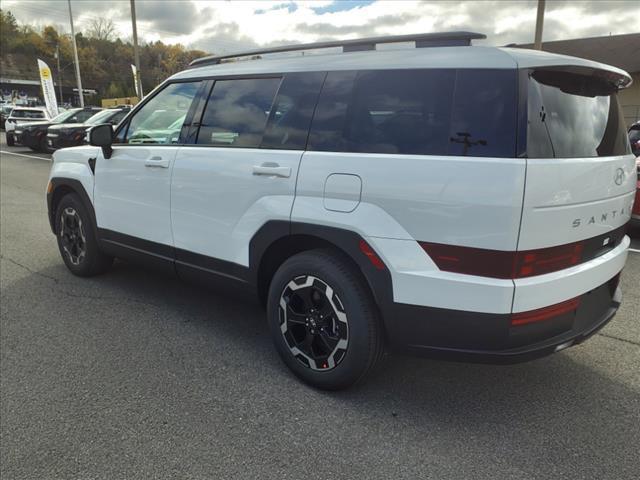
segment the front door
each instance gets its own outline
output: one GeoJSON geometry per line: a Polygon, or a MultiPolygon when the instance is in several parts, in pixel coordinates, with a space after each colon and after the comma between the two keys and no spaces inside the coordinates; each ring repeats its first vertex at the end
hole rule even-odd
{"type": "Polygon", "coordinates": [[[201,82],[188,82],[170,83],[148,100],[127,122],[123,127],[126,131],[118,133],[119,143],[114,143],[111,158],[104,158],[101,151],[96,161],[94,199],[97,224],[103,239],[119,246],[147,253],[171,256],[173,245],[170,220],[170,182],[173,165],[181,140],[181,132],[187,114],[201,82]]]}

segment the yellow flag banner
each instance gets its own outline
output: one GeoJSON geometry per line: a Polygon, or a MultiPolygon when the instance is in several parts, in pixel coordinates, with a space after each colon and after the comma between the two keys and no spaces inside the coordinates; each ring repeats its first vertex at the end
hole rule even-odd
{"type": "Polygon", "coordinates": [[[58,115],[58,108],[52,75],[49,67],[46,63],[39,59],[37,59],[40,78],[45,105],[51,117],[54,117],[58,115]]]}

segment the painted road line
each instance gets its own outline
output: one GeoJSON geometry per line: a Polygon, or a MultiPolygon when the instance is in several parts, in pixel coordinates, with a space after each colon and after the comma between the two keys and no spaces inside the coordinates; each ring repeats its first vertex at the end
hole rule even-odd
{"type": "Polygon", "coordinates": [[[51,158],[42,157],[38,156],[32,155],[23,154],[0,150],[0,154],[5,154],[23,157],[36,159],[44,161],[51,162],[51,158]]]}
{"type": "Polygon", "coordinates": [[[640,249],[629,248],[629,251],[635,253],[640,253],[640,249]]]}

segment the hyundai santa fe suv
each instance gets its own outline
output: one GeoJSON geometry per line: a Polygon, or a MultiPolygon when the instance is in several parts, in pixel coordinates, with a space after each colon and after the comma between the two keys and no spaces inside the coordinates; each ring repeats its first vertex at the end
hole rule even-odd
{"type": "Polygon", "coordinates": [[[480,34],[457,32],[354,40],[283,47],[201,59],[160,85],[125,117],[114,133],[110,125],[97,125],[89,131],[90,145],[56,151],[47,190],[49,219],[65,264],[75,275],[88,276],[107,271],[115,256],[213,285],[233,286],[263,302],[275,347],[287,366],[302,380],[322,389],[343,389],[364,378],[387,348],[453,360],[506,363],[533,359],[579,344],[612,319],[621,302],[619,280],[631,242],[624,232],[631,216],[636,180],[635,164],[616,94],[632,82],[626,71],[587,60],[521,49],[470,46],[480,34]],[[277,56],[279,52],[317,49],[342,46],[343,53],[277,56]],[[413,42],[415,46],[401,50],[376,50],[376,43],[413,42]],[[231,57],[256,56],[260,59],[228,62],[231,57]]]}

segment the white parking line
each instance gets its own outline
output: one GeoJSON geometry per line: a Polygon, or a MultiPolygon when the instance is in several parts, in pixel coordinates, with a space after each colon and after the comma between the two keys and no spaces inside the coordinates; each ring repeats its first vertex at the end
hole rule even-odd
{"type": "Polygon", "coordinates": [[[635,253],[640,253],[640,249],[637,249],[629,248],[629,251],[635,253]]]}
{"type": "Polygon", "coordinates": [[[42,157],[38,156],[32,155],[23,154],[0,150],[0,154],[5,154],[18,156],[23,157],[36,159],[44,161],[51,162],[51,158],[42,157]]]}

